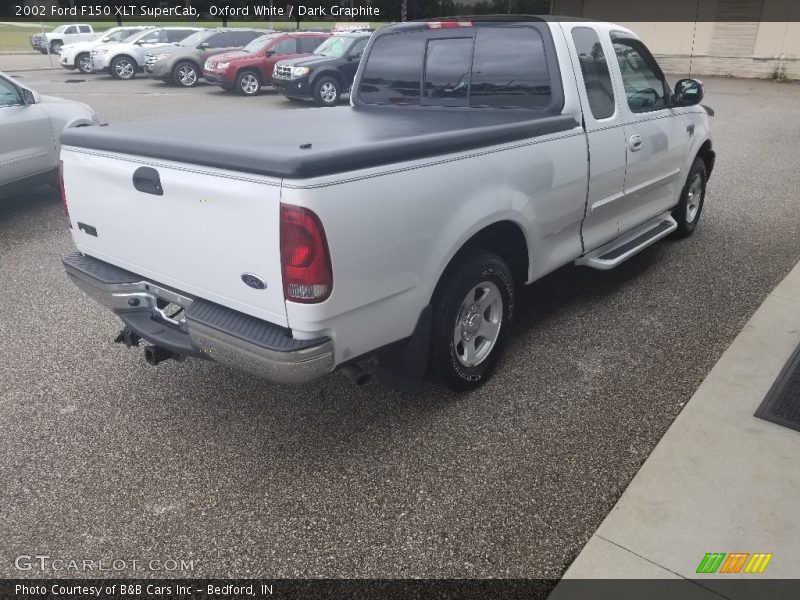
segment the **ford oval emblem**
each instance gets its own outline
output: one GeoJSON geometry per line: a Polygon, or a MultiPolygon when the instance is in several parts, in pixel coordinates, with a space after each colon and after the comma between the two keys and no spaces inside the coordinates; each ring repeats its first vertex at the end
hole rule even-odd
{"type": "Polygon", "coordinates": [[[256,275],[251,273],[243,273],[241,276],[242,281],[247,285],[252,288],[257,289],[264,289],[267,287],[267,283],[263,279],[256,275]]]}

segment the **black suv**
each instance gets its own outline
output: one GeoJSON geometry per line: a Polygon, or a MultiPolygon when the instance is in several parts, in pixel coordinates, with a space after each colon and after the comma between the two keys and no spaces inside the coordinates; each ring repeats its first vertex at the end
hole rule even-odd
{"type": "Polygon", "coordinates": [[[372,32],[366,32],[340,33],[329,38],[320,45],[311,56],[282,60],[275,65],[272,79],[274,87],[282,94],[290,99],[311,99],[319,106],[335,106],[341,94],[349,92],[362,55],[372,32]]]}

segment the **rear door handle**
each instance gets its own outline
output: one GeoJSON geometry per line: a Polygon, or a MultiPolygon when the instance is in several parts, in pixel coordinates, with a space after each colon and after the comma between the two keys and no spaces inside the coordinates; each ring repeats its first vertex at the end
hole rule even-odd
{"type": "Polygon", "coordinates": [[[631,151],[637,151],[641,149],[643,145],[643,140],[640,134],[633,134],[629,139],[629,147],[631,151]]]}

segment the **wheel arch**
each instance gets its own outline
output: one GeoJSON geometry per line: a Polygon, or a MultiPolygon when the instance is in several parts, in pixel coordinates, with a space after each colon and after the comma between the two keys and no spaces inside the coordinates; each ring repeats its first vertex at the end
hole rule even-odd
{"type": "Polygon", "coordinates": [[[327,76],[334,78],[338,82],[342,89],[340,89],[340,93],[344,93],[344,80],[342,76],[338,71],[334,70],[323,70],[316,74],[310,83],[310,87],[314,87],[320,79],[327,76]]]}
{"type": "Polygon", "coordinates": [[[716,156],[711,139],[707,139],[701,146],[696,155],[702,159],[706,168],[706,178],[709,179],[714,168],[716,156]]]}
{"type": "Polygon", "coordinates": [[[507,219],[497,221],[485,226],[473,234],[456,249],[443,269],[442,269],[431,297],[431,302],[435,299],[448,275],[462,263],[467,258],[482,251],[486,251],[496,254],[505,261],[508,265],[515,283],[526,282],[528,278],[530,264],[529,247],[523,227],[518,222],[507,219]]]}
{"type": "Polygon", "coordinates": [[[132,61],[132,62],[138,70],[140,66],[136,58],[129,54],[125,53],[119,53],[110,58],[108,63],[109,67],[112,63],[120,58],[126,58],[132,61]]]}

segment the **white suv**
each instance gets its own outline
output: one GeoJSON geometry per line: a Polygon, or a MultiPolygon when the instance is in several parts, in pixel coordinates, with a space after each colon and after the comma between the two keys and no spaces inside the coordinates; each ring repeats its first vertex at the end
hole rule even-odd
{"type": "Polygon", "coordinates": [[[122,42],[134,35],[145,30],[153,29],[153,26],[133,26],[129,27],[116,27],[108,30],[101,39],[67,44],[61,47],[59,59],[59,63],[63,68],[71,70],[76,69],[85,74],[92,73],[91,52],[94,48],[102,44],[113,44],[122,42]]]}
{"type": "Polygon", "coordinates": [[[186,27],[166,27],[148,30],[127,39],[121,43],[104,43],[93,48],[91,52],[91,65],[94,72],[110,73],[116,79],[128,80],[135,77],[136,72],[141,71],[144,63],[144,57],[148,49],[157,46],[178,42],[199,29],[186,27]]]}

